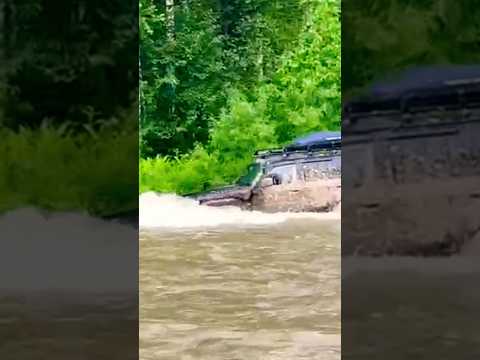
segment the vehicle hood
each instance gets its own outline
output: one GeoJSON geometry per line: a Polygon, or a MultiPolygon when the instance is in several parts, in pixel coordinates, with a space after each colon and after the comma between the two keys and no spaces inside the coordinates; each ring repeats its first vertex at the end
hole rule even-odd
{"type": "Polygon", "coordinates": [[[250,187],[246,186],[236,185],[231,185],[227,186],[219,187],[208,191],[197,193],[187,195],[187,197],[200,201],[204,201],[221,199],[230,198],[244,198],[247,193],[250,192],[250,187]]]}

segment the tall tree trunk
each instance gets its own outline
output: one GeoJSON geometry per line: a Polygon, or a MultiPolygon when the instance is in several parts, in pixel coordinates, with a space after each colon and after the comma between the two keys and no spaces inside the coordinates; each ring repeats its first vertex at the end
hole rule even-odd
{"type": "Polygon", "coordinates": [[[223,33],[226,37],[227,36],[229,32],[229,28],[223,0],[217,0],[216,3],[217,9],[220,19],[222,27],[223,33]]]}
{"type": "Polygon", "coordinates": [[[263,42],[262,40],[260,46],[259,50],[259,54],[257,60],[257,64],[259,71],[259,80],[262,81],[264,80],[264,63],[263,46],[263,42]]]}
{"type": "Polygon", "coordinates": [[[166,10],[167,31],[168,36],[170,40],[174,40],[175,30],[175,19],[174,0],[165,0],[166,10]]]}
{"type": "MultiPolygon", "coordinates": [[[[174,0],[165,0],[166,11],[167,33],[168,39],[174,47],[175,35],[175,7],[174,0]]],[[[167,72],[170,78],[174,78],[175,74],[175,65],[176,64],[172,63],[167,65],[167,72]]],[[[169,112],[172,119],[175,112],[175,104],[173,100],[169,110],[169,112]]],[[[174,94],[175,92],[175,85],[170,84],[174,94]]]]}
{"type": "Polygon", "coordinates": [[[139,119],[141,124],[143,125],[144,123],[144,118],[145,116],[144,111],[144,107],[143,100],[144,102],[143,89],[142,82],[143,78],[143,74],[142,59],[141,44],[140,42],[138,58],[139,63],[139,96],[138,100],[139,112],[139,119]]]}

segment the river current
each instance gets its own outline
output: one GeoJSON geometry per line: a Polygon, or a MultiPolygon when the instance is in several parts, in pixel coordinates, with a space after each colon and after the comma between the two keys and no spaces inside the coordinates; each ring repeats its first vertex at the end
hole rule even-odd
{"type": "Polygon", "coordinates": [[[211,208],[198,206],[194,202],[173,196],[158,196],[152,193],[141,196],[140,204],[140,359],[152,359],[340,359],[340,214],[267,214],[244,211],[234,208],[211,208]]]}
{"type": "Polygon", "coordinates": [[[41,354],[50,359],[74,359],[119,357],[129,359],[137,359],[137,281],[140,280],[140,359],[340,359],[340,330],[342,334],[342,356],[346,359],[370,359],[382,352],[394,359],[412,358],[421,359],[479,358],[480,338],[475,319],[479,314],[480,237],[476,237],[458,255],[447,258],[413,258],[403,257],[369,258],[355,257],[343,258],[340,272],[340,214],[265,214],[230,208],[219,209],[203,207],[172,195],[144,194],[140,199],[140,244],[136,227],[70,213],[47,213],[34,209],[20,209],[0,217],[2,248],[0,255],[0,358],[36,359],[41,354]],[[341,281],[344,300],[341,307],[340,287],[341,281]],[[139,265],[137,255],[138,244],[140,249],[139,265]]]}

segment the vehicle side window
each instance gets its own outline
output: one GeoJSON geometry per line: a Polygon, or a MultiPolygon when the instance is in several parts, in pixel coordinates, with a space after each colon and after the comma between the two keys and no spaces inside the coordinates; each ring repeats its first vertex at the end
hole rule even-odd
{"type": "Polygon", "coordinates": [[[291,183],[292,182],[297,178],[297,172],[296,165],[290,165],[288,166],[282,166],[276,167],[270,170],[267,175],[272,177],[274,184],[274,185],[291,183]]]}

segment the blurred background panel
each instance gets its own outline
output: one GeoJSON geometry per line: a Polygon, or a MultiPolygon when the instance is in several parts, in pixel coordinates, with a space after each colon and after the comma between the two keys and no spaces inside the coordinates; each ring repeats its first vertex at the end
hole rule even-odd
{"type": "Polygon", "coordinates": [[[343,154],[342,197],[344,202],[342,216],[342,354],[345,359],[405,358],[411,356],[419,359],[475,356],[478,352],[478,340],[474,326],[468,319],[478,311],[475,307],[479,294],[473,287],[480,272],[476,262],[480,224],[478,195],[480,150],[476,140],[480,134],[480,122],[478,101],[480,72],[478,46],[477,8],[472,0],[459,3],[444,1],[368,1],[361,3],[345,0],[342,4],[342,140],[343,154]]]}
{"type": "Polygon", "coordinates": [[[2,320],[0,326],[0,358],[98,359],[117,358],[138,359],[138,43],[138,3],[134,1],[10,1],[0,3],[0,274],[0,309],[2,320]]]}

